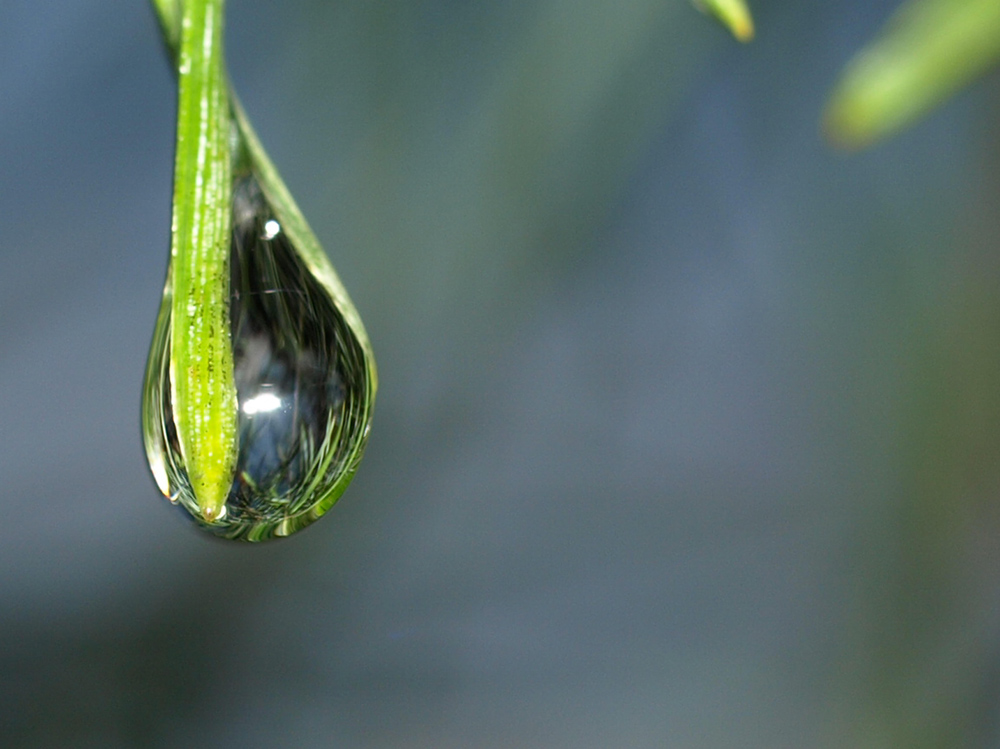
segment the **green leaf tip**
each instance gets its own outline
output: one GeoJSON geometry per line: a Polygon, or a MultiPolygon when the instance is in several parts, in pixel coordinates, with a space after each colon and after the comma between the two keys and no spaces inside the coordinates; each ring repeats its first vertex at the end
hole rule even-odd
{"type": "Polygon", "coordinates": [[[909,0],[889,20],[878,38],[856,56],[848,65],[830,97],[823,116],[823,128],[828,139],[837,146],[851,150],[861,149],[910,125],[1000,60],[1000,0],[909,0]]]}
{"type": "Polygon", "coordinates": [[[748,6],[743,0],[691,0],[697,9],[713,16],[730,31],[737,40],[744,43],[752,40],[755,32],[752,16],[748,6]]]}

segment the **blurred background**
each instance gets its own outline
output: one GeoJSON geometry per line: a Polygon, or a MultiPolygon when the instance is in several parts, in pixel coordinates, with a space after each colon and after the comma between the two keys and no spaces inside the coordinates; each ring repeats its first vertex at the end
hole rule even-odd
{"type": "Polygon", "coordinates": [[[147,469],[138,425],[141,381],[167,263],[176,86],[146,2],[6,0],[0,6],[0,512],[0,744],[6,747],[995,747],[1000,745],[1000,81],[994,72],[908,132],[859,155],[834,151],[819,134],[820,112],[842,69],[896,7],[895,0],[754,0],[757,40],[744,47],[683,0],[229,0],[227,50],[232,77],[253,123],[360,308],[379,359],[380,389],[369,450],[354,484],[324,520],[290,539],[252,547],[209,539],[159,496],[147,469]]]}

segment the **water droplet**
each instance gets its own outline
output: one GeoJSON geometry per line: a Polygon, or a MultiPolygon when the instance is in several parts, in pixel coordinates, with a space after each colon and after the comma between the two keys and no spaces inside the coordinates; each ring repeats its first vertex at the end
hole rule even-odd
{"type": "Polygon", "coordinates": [[[285,232],[253,171],[244,171],[234,179],[232,202],[232,241],[230,251],[230,320],[238,403],[239,453],[229,495],[218,517],[208,518],[198,507],[182,457],[172,411],[169,361],[171,290],[169,273],[148,362],[143,399],[143,434],[151,471],[162,493],[186,511],[203,529],[225,538],[255,541],[291,534],[316,520],[336,501],[355,473],[367,440],[375,382],[372,358],[326,285],[314,275],[285,232]]]}

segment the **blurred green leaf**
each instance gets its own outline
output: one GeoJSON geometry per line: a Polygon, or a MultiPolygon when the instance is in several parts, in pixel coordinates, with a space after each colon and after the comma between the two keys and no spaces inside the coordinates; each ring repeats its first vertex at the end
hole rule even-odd
{"type": "Polygon", "coordinates": [[[1000,60],[1000,0],[909,0],[888,22],[879,37],[849,64],[829,100],[824,117],[824,127],[830,139],[839,146],[852,149],[862,148],[909,125],[1000,60]]]}
{"type": "Polygon", "coordinates": [[[702,11],[712,15],[731,31],[736,39],[742,42],[749,42],[754,37],[754,26],[750,11],[744,0],[693,0],[695,7],[702,11]]]}

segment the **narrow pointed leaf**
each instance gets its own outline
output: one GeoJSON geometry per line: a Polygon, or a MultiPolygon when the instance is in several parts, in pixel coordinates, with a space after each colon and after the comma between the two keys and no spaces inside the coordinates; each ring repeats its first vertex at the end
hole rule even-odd
{"type": "Polygon", "coordinates": [[[230,168],[230,114],[222,50],[223,0],[185,3],[179,61],[179,96],[171,248],[172,315],[170,368],[174,415],[180,448],[200,511],[208,522],[220,517],[233,480],[237,453],[237,405],[229,322],[230,168]]]}

